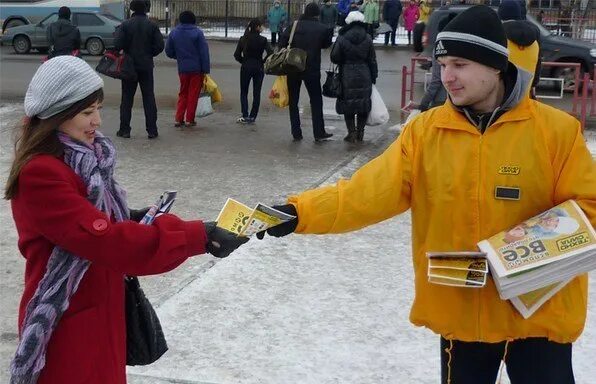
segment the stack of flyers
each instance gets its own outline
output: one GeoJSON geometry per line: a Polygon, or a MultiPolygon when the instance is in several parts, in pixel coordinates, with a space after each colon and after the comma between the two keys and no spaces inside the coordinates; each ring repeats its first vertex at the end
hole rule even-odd
{"type": "Polygon", "coordinates": [[[251,237],[254,234],[296,218],[295,217],[260,203],[255,206],[255,208],[251,208],[233,199],[229,198],[217,217],[217,226],[241,236],[251,237]]]}
{"type": "Polygon", "coordinates": [[[166,191],[159,198],[154,205],[153,204],[142,219],[141,218],[140,224],[152,224],[155,218],[164,213],[168,213],[172,206],[175,200],[178,191],[166,191]]]}
{"type": "Polygon", "coordinates": [[[427,252],[428,262],[428,274],[429,282],[437,284],[461,287],[466,287],[479,288],[485,286],[488,272],[488,264],[486,258],[486,254],[481,252],[427,252]]]}

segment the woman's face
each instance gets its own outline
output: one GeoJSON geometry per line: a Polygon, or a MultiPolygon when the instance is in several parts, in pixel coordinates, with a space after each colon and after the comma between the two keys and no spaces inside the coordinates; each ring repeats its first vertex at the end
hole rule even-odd
{"type": "Polygon", "coordinates": [[[64,122],[59,126],[58,130],[73,139],[84,143],[90,145],[94,142],[96,130],[101,126],[101,120],[100,111],[102,107],[101,102],[97,101],[70,119],[64,122]]]}

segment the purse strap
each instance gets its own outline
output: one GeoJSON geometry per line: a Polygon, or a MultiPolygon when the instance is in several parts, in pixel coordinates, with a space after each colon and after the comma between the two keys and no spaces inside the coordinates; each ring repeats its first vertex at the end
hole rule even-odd
{"type": "Polygon", "coordinates": [[[289,37],[288,47],[291,48],[291,46],[293,39],[295,31],[298,21],[294,21],[293,24],[291,31],[290,38],[289,37]]]}

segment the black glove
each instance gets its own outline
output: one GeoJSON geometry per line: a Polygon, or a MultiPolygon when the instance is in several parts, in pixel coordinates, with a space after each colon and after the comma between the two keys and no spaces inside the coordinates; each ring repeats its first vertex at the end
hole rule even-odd
{"type": "Polygon", "coordinates": [[[129,209],[129,212],[130,220],[137,222],[137,223],[141,221],[142,217],[143,218],[150,208],[151,207],[147,207],[137,210],[133,209],[129,209]]]}
{"type": "MultiPolygon", "coordinates": [[[[290,215],[296,216],[296,218],[268,229],[266,231],[268,235],[276,237],[282,237],[290,234],[294,232],[298,224],[298,216],[297,211],[294,205],[290,204],[284,205],[275,205],[271,207],[275,209],[290,215]]],[[[258,239],[263,239],[265,234],[265,230],[256,234],[258,239]]]]}
{"type": "Polygon", "coordinates": [[[216,226],[216,222],[206,222],[204,223],[208,239],[206,247],[207,251],[214,256],[220,258],[224,258],[230,255],[237,248],[248,241],[249,237],[237,236],[236,234],[216,226]]]}

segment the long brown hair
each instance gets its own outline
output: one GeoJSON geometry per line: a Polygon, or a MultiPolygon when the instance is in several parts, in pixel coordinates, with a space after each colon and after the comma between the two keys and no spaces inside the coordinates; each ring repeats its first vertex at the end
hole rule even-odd
{"type": "Polygon", "coordinates": [[[99,89],[83,99],[74,104],[66,110],[47,119],[42,120],[37,117],[30,118],[25,117],[15,140],[14,147],[14,151],[15,155],[11,167],[6,185],[4,198],[8,200],[12,199],[17,193],[19,175],[24,165],[33,157],[40,154],[47,154],[59,157],[63,155],[64,149],[63,144],[59,141],[57,133],[58,127],[64,122],[71,119],[79,113],[87,108],[97,101],[103,101],[103,89],[99,89]]]}

